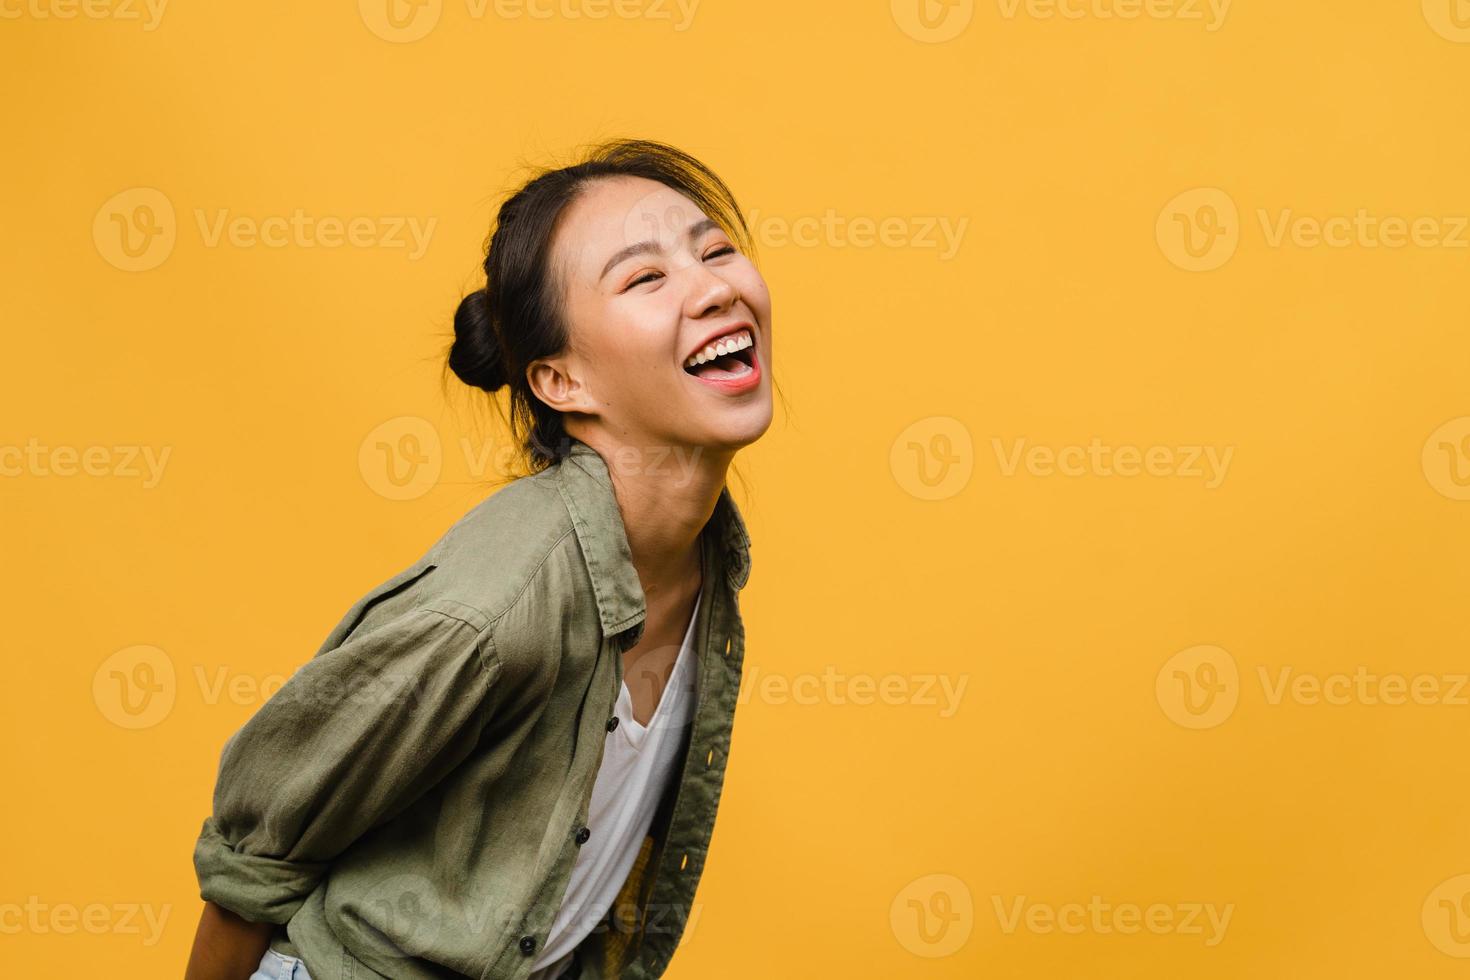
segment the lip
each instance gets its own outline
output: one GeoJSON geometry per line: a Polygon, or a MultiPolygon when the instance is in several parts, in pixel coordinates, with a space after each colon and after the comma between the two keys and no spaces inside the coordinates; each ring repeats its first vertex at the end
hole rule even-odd
{"type": "Polygon", "coordinates": [[[743,329],[748,330],[752,338],[751,353],[751,372],[737,379],[710,380],[683,372],[694,382],[732,394],[739,394],[753,389],[759,385],[763,373],[760,352],[759,336],[753,325],[748,322],[740,322],[720,329],[712,333],[684,359],[702,349],[716,339],[743,329]]]}

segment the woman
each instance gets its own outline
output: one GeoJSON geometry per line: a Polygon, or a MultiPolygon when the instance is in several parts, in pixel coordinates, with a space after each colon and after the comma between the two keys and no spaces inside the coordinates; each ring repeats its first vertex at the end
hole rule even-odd
{"type": "Polygon", "coordinates": [[[491,394],[509,387],[512,428],[528,461],[527,471],[464,515],[419,560],[356,602],[317,652],[224,747],[211,815],[196,842],[195,863],[205,904],[189,967],[189,980],[479,977],[544,980],[659,975],[697,913],[691,902],[707,852],[723,780],[743,656],[738,594],[749,574],[748,536],[725,480],[735,453],[761,436],[771,423],[771,305],[766,285],[749,256],[748,228],[731,192],[712,171],[672,146],[621,140],[598,147],[576,165],[539,174],[502,204],[485,258],[486,286],[461,301],[446,369],[491,394]]]}

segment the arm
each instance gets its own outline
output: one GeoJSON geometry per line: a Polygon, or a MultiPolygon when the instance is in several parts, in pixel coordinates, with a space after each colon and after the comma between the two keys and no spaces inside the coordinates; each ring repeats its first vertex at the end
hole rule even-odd
{"type": "Polygon", "coordinates": [[[206,901],[196,933],[193,947],[184,980],[247,980],[255,972],[269,944],[273,926],[269,923],[256,923],[242,918],[222,906],[206,901]]]}
{"type": "Polygon", "coordinates": [[[229,741],[222,754],[211,813],[195,843],[194,864],[205,906],[190,965],[189,980],[245,980],[258,964],[275,925],[287,925],[329,872],[333,861],[369,830],[407,808],[475,749],[498,667],[476,624],[436,609],[415,607],[363,624],[334,649],[323,651],[304,665],[229,741]],[[253,952],[249,972],[236,973],[253,952]]]}

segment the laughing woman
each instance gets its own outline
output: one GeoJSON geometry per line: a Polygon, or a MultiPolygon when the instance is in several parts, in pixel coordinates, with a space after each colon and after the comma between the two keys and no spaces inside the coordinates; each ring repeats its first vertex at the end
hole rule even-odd
{"type": "Polygon", "coordinates": [[[542,172],[501,205],[485,256],[485,285],[460,302],[446,365],[463,382],[493,394],[507,388],[511,424],[526,471],[457,520],[421,558],[356,602],[309,661],[224,746],[212,805],[193,855],[205,905],[188,970],[189,980],[479,977],[483,980],[583,980],[661,976],[683,931],[709,848],[725,771],[744,649],[738,594],[750,574],[749,538],[725,480],[735,454],[765,433],[772,418],[771,297],[750,255],[748,227],[729,188],[702,163],[665,144],[623,140],[600,146],[574,166],[542,172]]]}

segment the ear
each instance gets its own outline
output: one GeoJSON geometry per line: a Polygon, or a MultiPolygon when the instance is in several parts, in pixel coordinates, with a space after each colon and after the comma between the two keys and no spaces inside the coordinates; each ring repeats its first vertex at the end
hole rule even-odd
{"type": "Polygon", "coordinates": [[[562,413],[575,412],[595,414],[596,404],[586,384],[582,381],[580,368],[566,353],[547,358],[540,358],[531,362],[526,371],[528,385],[537,398],[549,407],[562,413]]]}

